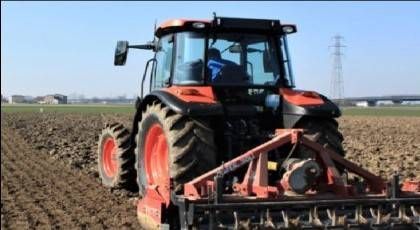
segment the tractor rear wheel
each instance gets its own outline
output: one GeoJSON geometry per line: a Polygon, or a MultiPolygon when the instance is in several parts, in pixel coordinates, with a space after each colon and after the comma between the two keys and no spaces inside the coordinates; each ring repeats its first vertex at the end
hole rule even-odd
{"type": "Polygon", "coordinates": [[[98,171],[103,184],[108,187],[115,188],[124,188],[133,191],[135,191],[137,187],[135,181],[136,172],[134,167],[135,161],[135,157],[133,151],[133,149],[130,144],[130,133],[121,123],[114,123],[112,124],[107,124],[99,137],[98,146],[98,171]]]}
{"type": "MultiPolygon", "coordinates": [[[[344,139],[342,134],[338,129],[338,122],[334,119],[304,119],[296,125],[296,128],[301,128],[306,130],[304,136],[311,140],[316,142],[334,151],[338,154],[344,157],[345,153],[342,143],[344,139]]],[[[300,151],[306,152],[311,150],[304,149],[300,151]]]]}
{"type": "Polygon", "coordinates": [[[137,175],[137,180],[139,188],[139,195],[143,198],[146,194],[147,186],[155,186],[167,205],[170,203],[170,195],[171,189],[177,193],[182,192],[184,183],[185,183],[215,167],[216,163],[216,150],[213,130],[204,123],[174,112],[163,104],[155,101],[153,104],[149,104],[143,113],[141,121],[139,123],[139,131],[136,137],[136,150],[135,148],[137,175]]]}

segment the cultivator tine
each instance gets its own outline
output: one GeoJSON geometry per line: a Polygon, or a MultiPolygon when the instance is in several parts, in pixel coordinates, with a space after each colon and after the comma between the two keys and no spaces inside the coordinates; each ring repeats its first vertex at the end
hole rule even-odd
{"type": "Polygon", "coordinates": [[[245,220],[240,220],[238,216],[238,214],[235,210],[235,212],[233,212],[235,221],[234,229],[237,230],[245,230],[252,229],[251,222],[251,220],[249,218],[245,220]]]}
{"type": "Polygon", "coordinates": [[[289,220],[289,224],[290,228],[294,229],[296,229],[294,228],[299,229],[301,225],[300,219],[300,216],[298,217],[293,219],[293,218],[289,220]]]}
{"type": "Polygon", "coordinates": [[[248,230],[252,229],[251,222],[251,221],[249,218],[245,220],[239,222],[239,229],[244,230],[248,230]]]}
{"type": "Polygon", "coordinates": [[[418,210],[413,206],[410,206],[410,209],[412,213],[414,222],[415,224],[420,225],[420,214],[418,210]]]}
{"type": "Polygon", "coordinates": [[[337,225],[338,219],[336,214],[336,210],[335,209],[329,210],[331,209],[327,209],[327,213],[328,217],[329,218],[331,222],[331,226],[335,226],[337,225]]]}
{"type": "Polygon", "coordinates": [[[281,211],[282,215],[285,229],[286,228],[289,228],[290,227],[288,214],[287,211],[283,211],[283,210],[281,211]]]}
{"type": "Polygon", "coordinates": [[[372,208],[370,208],[370,212],[372,216],[375,220],[375,221],[376,224],[380,224],[381,222],[381,217],[380,208],[377,209],[377,211],[372,208]]]}
{"type": "Polygon", "coordinates": [[[375,220],[375,224],[381,224],[388,223],[391,219],[391,213],[385,214],[384,214],[381,206],[378,206],[377,210],[376,211],[372,208],[370,208],[370,212],[372,216],[375,220]]]}
{"type": "Polygon", "coordinates": [[[419,210],[418,212],[414,206],[410,206],[410,208],[414,217],[419,218],[420,218],[420,217],[419,210]]]}
{"type": "Polygon", "coordinates": [[[282,211],[282,215],[284,223],[284,227],[286,228],[290,228],[292,229],[297,228],[301,225],[300,222],[300,216],[299,216],[295,218],[290,218],[288,215],[287,211],[282,211]]]}
{"type": "Polygon", "coordinates": [[[344,226],[348,225],[347,224],[347,215],[342,215],[344,216],[340,216],[338,217],[338,221],[337,225],[344,226]]]}
{"type": "Polygon", "coordinates": [[[269,209],[267,209],[266,216],[266,220],[264,224],[264,228],[269,229],[275,229],[276,227],[272,220],[272,217],[270,215],[269,209]]]}
{"type": "Polygon", "coordinates": [[[390,223],[392,214],[390,211],[388,214],[382,215],[382,223],[386,223],[386,224],[390,223]]]}
{"type": "Polygon", "coordinates": [[[357,205],[356,207],[355,216],[356,223],[361,224],[367,224],[368,222],[368,221],[363,215],[363,207],[361,205],[357,205]]]}
{"type": "Polygon", "coordinates": [[[321,227],[319,226],[323,226],[323,224],[319,218],[318,213],[317,207],[315,206],[316,207],[312,207],[310,208],[309,217],[309,223],[310,223],[314,226],[321,227]]]}
{"type": "Polygon", "coordinates": [[[234,227],[234,229],[238,229],[239,228],[239,224],[238,215],[236,211],[233,212],[235,222],[234,227]]]}
{"type": "Polygon", "coordinates": [[[401,205],[399,208],[399,212],[398,217],[399,221],[403,223],[412,223],[412,219],[407,216],[406,211],[406,207],[405,205],[401,205]]]}

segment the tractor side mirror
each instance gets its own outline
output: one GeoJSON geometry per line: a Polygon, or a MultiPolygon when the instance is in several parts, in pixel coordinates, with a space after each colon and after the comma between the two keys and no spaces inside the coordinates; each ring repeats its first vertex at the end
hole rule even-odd
{"type": "Polygon", "coordinates": [[[128,45],[129,47],[128,41],[118,41],[117,44],[115,51],[114,61],[114,65],[116,66],[120,66],[125,65],[126,59],[127,59],[128,49],[128,45]]]}
{"type": "Polygon", "coordinates": [[[242,48],[240,44],[233,44],[233,45],[229,47],[229,52],[232,53],[242,53],[242,48]]]}
{"type": "Polygon", "coordinates": [[[270,52],[266,49],[263,52],[263,64],[264,72],[267,73],[273,72],[272,59],[270,52]]]}

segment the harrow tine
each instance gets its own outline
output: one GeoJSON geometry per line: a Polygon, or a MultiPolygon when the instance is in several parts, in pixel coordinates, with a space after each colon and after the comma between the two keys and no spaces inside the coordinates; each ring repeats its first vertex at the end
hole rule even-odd
{"type": "Polygon", "coordinates": [[[247,230],[251,229],[252,225],[251,227],[251,220],[249,218],[245,220],[240,220],[238,217],[238,213],[236,211],[232,214],[234,214],[235,222],[234,229],[237,230],[247,230]]]}
{"type": "Polygon", "coordinates": [[[385,214],[384,214],[382,210],[382,206],[378,206],[377,210],[376,211],[372,208],[370,208],[370,212],[372,216],[375,220],[375,223],[378,224],[388,223],[391,219],[391,213],[385,214]]]}
{"type": "Polygon", "coordinates": [[[342,215],[344,216],[339,216],[337,221],[338,223],[336,224],[340,225],[345,226],[347,225],[347,215],[342,215]]]}
{"type": "Polygon", "coordinates": [[[288,211],[283,211],[283,210],[281,211],[282,215],[285,229],[286,228],[289,228],[290,227],[289,222],[289,218],[287,212],[288,211]]]}
{"type": "Polygon", "coordinates": [[[282,209],[282,215],[284,223],[284,227],[288,229],[290,228],[293,229],[298,228],[300,225],[300,219],[301,217],[299,216],[295,218],[289,218],[287,211],[283,211],[282,209]]]}
{"type": "Polygon", "coordinates": [[[239,228],[239,224],[238,215],[236,211],[233,212],[233,213],[235,221],[234,229],[238,229],[239,228]]]}
{"type": "Polygon", "coordinates": [[[331,226],[336,226],[337,224],[337,220],[336,209],[332,209],[332,211],[329,209],[327,209],[327,213],[328,217],[331,221],[331,226]]]}
{"type": "Polygon", "coordinates": [[[361,205],[357,205],[355,213],[355,217],[356,223],[361,224],[367,224],[368,222],[368,221],[363,215],[363,210],[361,205]]]}
{"type": "Polygon", "coordinates": [[[375,219],[375,223],[377,224],[381,224],[382,222],[382,217],[381,208],[379,205],[378,207],[375,211],[373,208],[370,208],[370,211],[373,218],[375,219]]]}
{"type": "Polygon", "coordinates": [[[410,208],[413,214],[413,216],[419,218],[420,216],[419,212],[418,212],[414,206],[410,206],[410,208]]]}
{"type": "Polygon", "coordinates": [[[294,229],[299,229],[301,224],[300,222],[300,218],[302,217],[298,216],[297,218],[291,219],[289,223],[291,228],[294,229]]]}
{"type": "Polygon", "coordinates": [[[406,207],[405,205],[401,205],[399,208],[399,212],[398,217],[399,221],[403,223],[412,223],[411,217],[410,219],[406,214],[406,207]]]}
{"type": "Polygon", "coordinates": [[[318,211],[316,205],[315,207],[311,207],[310,209],[309,216],[309,221],[312,225],[317,226],[323,226],[323,224],[320,220],[318,215],[318,211]]]}
{"type": "Polygon", "coordinates": [[[271,229],[275,229],[276,227],[272,220],[272,217],[270,216],[269,209],[267,209],[266,216],[266,220],[264,224],[264,228],[271,229]]]}
{"type": "Polygon", "coordinates": [[[383,206],[379,206],[380,208],[382,220],[381,219],[381,224],[384,223],[388,224],[391,220],[392,213],[391,211],[387,213],[384,213],[382,207],[383,206]]]}

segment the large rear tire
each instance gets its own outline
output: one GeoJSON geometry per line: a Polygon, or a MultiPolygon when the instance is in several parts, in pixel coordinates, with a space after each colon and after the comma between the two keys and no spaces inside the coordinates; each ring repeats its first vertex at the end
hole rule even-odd
{"type": "MultiPolygon", "coordinates": [[[[309,118],[303,120],[296,125],[296,128],[301,128],[306,130],[304,136],[311,140],[316,142],[334,151],[338,154],[344,157],[345,153],[342,143],[344,139],[341,133],[338,128],[338,122],[334,119],[307,119],[309,118]]],[[[306,152],[309,150],[305,149],[302,151],[306,152]]]]}
{"type": "Polygon", "coordinates": [[[139,194],[141,197],[145,196],[147,186],[152,185],[158,185],[157,190],[163,197],[168,205],[170,201],[170,188],[177,193],[183,192],[183,184],[189,181],[207,171],[214,168],[216,164],[216,150],[213,130],[204,123],[174,112],[163,104],[155,101],[153,104],[148,105],[142,115],[142,119],[139,123],[139,131],[136,137],[136,149],[135,149],[137,173],[137,181],[139,188],[139,194]]]}
{"type": "Polygon", "coordinates": [[[135,160],[133,149],[130,144],[130,133],[121,123],[114,123],[112,124],[107,124],[99,137],[98,146],[98,171],[103,184],[108,187],[115,188],[124,188],[134,192],[137,188],[135,181],[136,174],[134,166],[135,160]]]}

